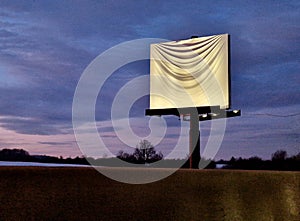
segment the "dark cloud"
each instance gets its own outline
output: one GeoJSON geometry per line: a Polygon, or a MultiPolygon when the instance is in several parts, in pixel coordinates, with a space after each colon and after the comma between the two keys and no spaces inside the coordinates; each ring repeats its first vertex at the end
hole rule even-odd
{"type": "Polygon", "coordinates": [[[14,33],[11,32],[4,29],[0,29],[0,38],[6,38],[14,36],[14,33]]]}
{"type": "Polygon", "coordinates": [[[64,145],[68,145],[71,143],[69,142],[37,142],[41,144],[51,145],[58,146],[64,145]]]}
{"type": "Polygon", "coordinates": [[[44,135],[66,134],[68,134],[67,130],[65,130],[65,125],[52,123],[54,122],[49,123],[44,119],[29,118],[15,117],[5,117],[0,119],[0,126],[3,128],[14,131],[20,134],[44,135]]]}

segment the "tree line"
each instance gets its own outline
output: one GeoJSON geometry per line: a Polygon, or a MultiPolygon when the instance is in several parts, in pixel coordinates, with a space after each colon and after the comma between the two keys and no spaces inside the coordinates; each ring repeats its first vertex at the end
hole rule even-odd
{"type": "MultiPolygon", "coordinates": [[[[132,166],[144,164],[148,167],[155,167],[174,168],[181,164],[181,168],[189,168],[189,163],[188,159],[164,159],[162,152],[157,152],[152,144],[146,140],[141,140],[132,153],[127,153],[123,151],[119,151],[116,157],[106,158],[96,158],[80,156],[82,157],[67,158],[42,155],[30,155],[26,150],[20,149],[4,149],[0,150],[0,161],[13,161],[34,162],[49,163],[72,164],[103,166],[107,166],[112,167],[118,165],[115,159],[119,159],[129,163],[128,166],[132,166]],[[159,166],[151,163],[160,161],[159,166]]],[[[221,160],[217,161],[211,160],[207,160],[207,169],[221,168],[217,165],[221,165],[223,169],[233,169],[256,170],[275,170],[296,171],[300,171],[300,152],[290,158],[285,150],[279,150],[273,153],[270,160],[264,160],[256,156],[248,158],[237,158],[233,157],[229,160],[221,160]]]]}
{"type": "Polygon", "coordinates": [[[229,161],[225,161],[223,160],[217,162],[224,165],[223,169],[235,169],[256,170],[272,170],[293,171],[300,171],[300,152],[297,154],[290,157],[288,157],[287,151],[283,150],[279,150],[275,152],[271,155],[271,160],[264,160],[256,156],[244,159],[245,158],[236,158],[232,157],[229,161]]]}
{"type": "Polygon", "coordinates": [[[12,149],[5,149],[7,148],[0,150],[0,161],[10,161],[31,162],[49,163],[70,164],[82,164],[86,165],[88,164],[87,160],[83,157],[68,158],[58,157],[43,155],[30,155],[29,152],[23,149],[16,149],[18,148],[12,149]]]}

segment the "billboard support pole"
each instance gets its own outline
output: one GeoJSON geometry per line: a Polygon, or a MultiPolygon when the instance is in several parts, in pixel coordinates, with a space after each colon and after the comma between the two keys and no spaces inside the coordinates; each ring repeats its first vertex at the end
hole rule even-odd
{"type": "Polygon", "coordinates": [[[200,136],[199,121],[199,117],[198,112],[196,113],[191,113],[190,116],[190,122],[189,141],[189,167],[192,168],[197,169],[199,168],[200,156],[200,136]]]}
{"type": "Polygon", "coordinates": [[[199,165],[201,157],[200,148],[200,121],[204,121],[235,117],[241,116],[241,110],[228,110],[220,109],[220,106],[211,106],[209,107],[196,107],[196,111],[193,106],[193,108],[182,108],[178,109],[174,108],[164,109],[145,109],[145,116],[152,116],[173,115],[179,117],[183,116],[182,120],[185,120],[184,116],[190,116],[189,121],[190,121],[189,140],[189,158],[186,166],[192,169],[199,169],[199,165]]]}

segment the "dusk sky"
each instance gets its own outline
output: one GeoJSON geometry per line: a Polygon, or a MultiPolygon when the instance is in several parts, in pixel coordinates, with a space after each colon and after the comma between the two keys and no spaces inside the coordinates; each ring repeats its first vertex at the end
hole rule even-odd
{"type": "MultiPolygon", "coordinates": [[[[290,156],[300,152],[300,58],[300,1],[175,1],[83,1],[0,1],[0,148],[22,148],[33,154],[44,154],[58,156],[71,157],[83,155],[76,144],[72,124],[72,104],[74,92],[81,75],[92,60],[109,48],[126,41],[144,38],[159,38],[172,40],[185,39],[195,35],[200,36],[228,33],[231,37],[231,69],[232,109],[242,109],[242,117],[226,120],[226,132],[221,146],[215,158],[245,157],[258,156],[268,160],[276,150],[285,149],[290,156]]],[[[125,83],[139,76],[149,74],[149,61],[145,60],[124,66],[111,76],[100,91],[96,107],[96,117],[99,133],[113,154],[122,149],[129,152],[131,150],[117,138],[110,121],[111,105],[115,95],[125,83]]],[[[147,136],[149,117],[144,117],[144,109],[149,108],[149,97],[145,96],[135,103],[130,113],[132,129],[141,136],[147,136]]],[[[166,138],[156,147],[166,155],[170,152],[177,141],[180,121],[174,117],[167,117],[168,127],[166,138]]],[[[200,123],[202,139],[201,149],[205,147],[205,143],[209,134],[210,122],[200,123]]],[[[175,155],[182,158],[188,154],[188,138],[186,134],[187,144],[175,155]]],[[[183,127],[188,129],[188,122],[182,122],[183,127]]]]}

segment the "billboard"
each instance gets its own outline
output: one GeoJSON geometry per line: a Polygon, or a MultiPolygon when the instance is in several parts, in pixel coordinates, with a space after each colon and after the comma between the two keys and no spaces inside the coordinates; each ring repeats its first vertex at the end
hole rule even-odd
{"type": "Polygon", "coordinates": [[[198,107],[219,106],[223,109],[230,108],[229,67],[229,34],[222,34],[204,37],[200,37],[177,41],[166,42],[155,44],[151,44],[150,49],[150,109],[184,108],[189,107],[198,107]]]}

